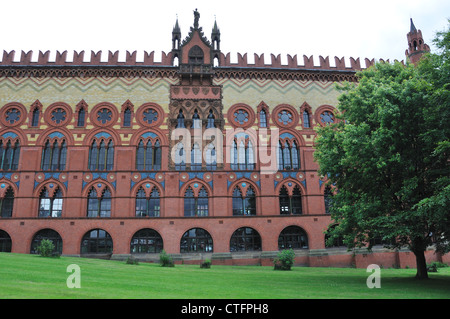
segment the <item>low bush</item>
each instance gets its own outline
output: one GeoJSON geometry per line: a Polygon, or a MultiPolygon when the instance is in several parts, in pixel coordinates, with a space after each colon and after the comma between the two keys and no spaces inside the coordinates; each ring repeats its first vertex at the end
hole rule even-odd
{"type": "Polygon", "coordinates": [[[294,264],[294,260],[295,254],[293,250],[291,249],[287,249],[289,250],[283,250],[278,253],[278,257],[274,260],[274,269],[277,270],[290,270],[292,265],[294,264]]]}
{"type": "Polygon", "coordinates": [[[37,251],[41,256],[46,257],[59,257],[59,254],[53,252],[55,247],[52,241],[48,239],[42,239],[37,248],[37,251]]]}
{"type": "Polygon", "coordinates": [[[200,263],[200,268],[210,268],[211,266],[211,261],[208,259],[204,260],[206,261],[202,261],[201,265],[200,263]]]}
{"type": "Polygon", "coordinates": [[[165,252],[165,250],[162,250],[159,257],[160,257],[160,265],[163,267],[174,267],[174,263],[172,257],[165,252]]]}

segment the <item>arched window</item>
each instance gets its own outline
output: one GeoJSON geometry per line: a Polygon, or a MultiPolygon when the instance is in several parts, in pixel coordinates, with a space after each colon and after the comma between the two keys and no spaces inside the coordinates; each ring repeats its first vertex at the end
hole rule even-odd
{"type": "Polygon", "coordinates": [[[306,110],[304,110],[303,115],[303,127],[306,128],[310,128],[310,115],[308,111],[306,110]]]}
{"type": "Polygon", "coordinates": [[[252,228],[246,227],[241,227],[234,232],[231,238],[230,243],[230,252],[245,251],[260,251],[262,248],[262,243],[261,238],[258,232],[252,228]]]}
{"type": "Polygon", "coordinates": [[[189,60],[189,64],[203,64],[204,58],[204,53],[202,49],[199,46],[195,45],[190,49],[188,54],[189,60]]]}
{"type": "Polygon", "coordinates": [[[192,118],[193,119],[192,128],[201,128],[201,121],[199,116],[197,110],[195,110],[192,118]]]}
{"type": "Polygon", "coordinates": [[[284,228],[280,234],[278,240],[278,250],[289,249],[308,249],[308,239],[305,231],[301,228],[297,226],[289,226],[284,228]]]}
{"type": "Polygon", "coordinates": [[[45,239],[50,240],[53,244],[54,246],[53,253],[56,253],[61,254],[63,245],[62,239],[58,232],[55,231],[51,229],[43,229],[36,233],[32,241],[30,251],[31,254],[37,254],[39,253],[37,249],[40,245],[41,241],[45,239]]]}
{"type": "Polygon", "coordinates": [[[245,198],[242,196],[241,191],[238,186],[233,190],[232,199],[232,207],[234,216],[252,215],[256,215],[256,198],[255,193],[252,187],[248,187],[245,198]]]}
{"type": "Polygon", "coordinates": [[[278,170],[298,170],[300,167],[300,162],[299,149],[296,141],[292,140],[288,141],[286,139],[283,143],[281,140],[278,144],[277,161],[278,159],[278,170]]]}
{"type": "Polygon", "coordinates": [[[101,139],[99,144],[95,139],[93,142],[90,149],[89,160],[89,169],[92,170],[104,171],[107,170],[112,170],[114,165],[114,145],[112,140],[105,140],[101,139]]]}
{"type": "Polygon", "coordinates": [[[40,112],[38,108],[35,108],[32,113],[32,118],[31,125],[32,127],[36,127],[40,124],[39,123],[40,112]]]}
{"type": "Polygon", "coordinates": [[[108,188],[105,188],[101,197],[98,199],[96,188],[92,188],[88,196],[88,200],[87,217],[111,217],[111,203],[112,199],[111,197],[111,193],[108,188]]]}
{"type": "Polygon", "coordinates": [[[247,135],[245,138],[238,138],[233,141],[230,152],[231,162],[231,169],[236,170],[254,170],[256,161],[255,158],[255,150],[251,141],[247,135]]]}
{"type": "Polygon", "coordinates": [[[3,170],[17,170],[18,166],[19,159],[20,153],[20,144],[18,140],[15,141],[14,144],[8,138],[7,142],[0,138],[0,168],[3,170]]]}
{"type": "Polygon", "coordinates": [[[123,125],[125,127],[130,127],[131,125],[131,112],[130,108],[127,107],[124,112],[123,125]]]}
{"type": "Polygon", "coordinates": [[[280,214],[292,214],[297,215],[302,214],[302,208],[301,195],[300,188],[296,185],[293,190],[292,195],[290,196],[286,187],[284,186],[280,189],[279,198],[280,210],[280,214]]]}
{"type": "Polygon", "coordinates": [[[185,125],[185,118],[183,114],[182,110],[180,110],[177,118],[177,123],[176,128],[183,128],[187,127],[185,125]]]}
{"type": "Polygon", "coordinates": [[[155,170],[159,170],[161,167],[161,149],[159,140],[154,141],[154,145],[152,145],[152,141],[150,138],[145,145],[143,140],[140,140],[137,148],[136,157],[136,169],[142,171],[155,170]]]}
{"type": "Polygon", "coordinates": [[[41,165],[42,170],[65,170],[66,160],[67,148],[65,140],[60,141],[59,143],[56,139],[52,145],[49,140],[47,140],[43,150],[41,165]]]}
{"type": "Polygon", "coordinates": [[[11,238],[8,233],[2,230],[0,230],[0,252],[11,252],[12,245],[12,241],[11,238]]]}
{"type": "Polygon", "coordinates": [[[39,208],[38,217],[62,217],[62,207],[63,203],[62,192],[59,188],[54,192],[53,197],[49,197],[49,192],[45,186],[40,194],[39,203],[39,208]]]}
{"type": "Polygon", "coordinates": [[[259,124],[261,128],[266,128],[267,126],[267,116],[265,111],[263,110],[261,110],[259,116],[260,114],[259,124]]]}
{"type": "Polygon", "coordinates": [[[12,188],[8,187],[3,198],[0,198],[0,217],[4,218],[8,218],[12,217],[13,208],[14,202],[14,192],[12,188]]]}
{"type": "Polygon", "coordinates": [[[147,229],[142,229],[136,232],[133,236],[131,240],[130,249],[130,254],[147,253],[160,253],[163,248],[163,241],[161,235],[156,231],[152,229],[146,228],[147,229]]]}
{"type": "Polygon", "coordinates": [[[86,113],[85,109],[82,107],[81,107],[78,112],[78,116],[77,125],[79,127],[84,127],[85,123],[85,119],[86,113]]]}
{"type": "Polygon", "coordinates": [[[180,253],[192,253],[209,252],[213,252],[213,241],[211,235],[205,230],[201,228],[192,228],[183,234],[180,243],[180,253]]]}
{"type": "Polygon", "coordinates": [[[113,249],[113,244],[112,239],[109,233],[102,229],[94,229],[87,232],[83,237],[81,243],[81,254],[107,254],[112,253],[113,249]]]}
{"type": "Polygon", "coordinates": [[[141,186],[137,193],[136,200],[136,217],[160,217],[160,196],[158,191],[155,187],[153,188],[149,198],[147,198],[144,190],[141,186]]]}
{"type": "Polygon", "coordinates": [[[184,201],[184,217],[199,217],[208,216],[208,195],[206,190],[203,186],[200,190],[197,197],[194,196],[194,192],[190,186],[185,192],[184,201]]]}
{"type": "Polygon", "coordinates": [[[213,114],[213,111],[211,110],[210,109],[209,114],[207,118],[207,123],[206,127],[207,129],[210,128],[215,128],[215,118],[213,114]]]}

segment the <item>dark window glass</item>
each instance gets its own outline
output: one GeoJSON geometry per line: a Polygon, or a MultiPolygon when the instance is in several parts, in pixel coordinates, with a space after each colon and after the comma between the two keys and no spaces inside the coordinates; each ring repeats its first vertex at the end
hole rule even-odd
{"type": "Polygon", "coordinates": [[[305,231],[301,228],[297,226],[287,226],[280,234],[278,240],[278,250],[289,249],[308,249],[308,239],[305,231]]]}
{"type": "Polygon", "coordinates": [[[213,252],[213,241],[211,236],[206,230],[199,228],[194,228],[187,231],[182,237],[180,243],[180,253],[201,252],[213,252]]]}
{"type": "Polygon", "coordinates": [[[147,253],[160,253],[163,248],[163,241],[161,235],[156,231],[152,229],[142,229],[135,233],[131,239],[130,250],[130,254],[147,253]]]}
{"type": "Polygon", "coordinates": [[[243,251],[260,251],[262,247],[261,242],[261,238],[258,232],[252,228],[247,227],[243,227],[236,230],[233,234],[230,241],[230,252],[243,251]]]}

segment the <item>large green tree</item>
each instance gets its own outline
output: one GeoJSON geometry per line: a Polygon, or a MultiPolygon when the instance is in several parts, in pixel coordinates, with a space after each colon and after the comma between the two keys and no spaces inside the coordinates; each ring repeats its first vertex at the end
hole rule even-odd
{"type": "Polygon", "coordinates": [[[336,190],[331,209],[331,215],[334,227],[329,227],[330,242],[338,236],[343,238],[349,249],[356,247],[371,247],[371,239],[380,238],[391,248],[407,247],[415,254],[417,265],[416,278],[428,278],[425,256],[426,248],[433,245],[439,254],[449,252],[450,232],[450,107],[449,101],[450,57],[449,32],[439,32],[435,41],[439,49],[438,53],[427,55],[419,65],[395,63],[378,63],[358,74],[359,80],[357,84],[347,83],[340,87],[343,92],[339,98],[339,120],[334,124],[318,129],[315,157],[320,167],[320,173],[326,175],[336,190]]]}

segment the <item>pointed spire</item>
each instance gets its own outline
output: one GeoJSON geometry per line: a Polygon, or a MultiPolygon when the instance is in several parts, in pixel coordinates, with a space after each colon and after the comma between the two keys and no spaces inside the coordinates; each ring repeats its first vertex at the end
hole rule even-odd
{"type": "Polygon", "coordinates": [[[220,33],[220,31],[217,25],[216,19],[215,18],[214,26],[212,32],[213,33],[220,33]]]}
{"type": "Polygon", "coordinates": [[[178,21],[178,14],[177,16],[176,23],[173,29],[173,33],[181,33],[181,32],[178,21]]]}
{"type": "Polygon", "coordinates": [[[413,22],[412,18],[410,18],[411,23],[410,30],[411,33],[416,32],[417,32],[417,30],[413,22]]]}

